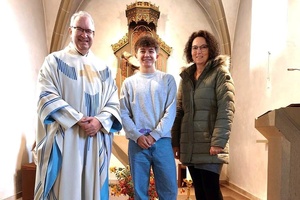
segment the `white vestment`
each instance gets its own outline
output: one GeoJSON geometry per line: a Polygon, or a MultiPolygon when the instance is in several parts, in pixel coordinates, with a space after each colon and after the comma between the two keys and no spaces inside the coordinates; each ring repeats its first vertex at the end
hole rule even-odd
{"type": "Polygon", "coordinates": [[[70,45],[61,51],[55,52],[47,56],[40,71],[38,79],[38,92],[39,96],[38,107],[39,125],[38,125],[36,142],[37,162],[37,166],[35,188],[35,199],[83,200],[105,200],[109,199],[108,171],[113,137],[113,133],[118,131],[122,128],[119,110],[119,103],[117,87],[108,67],[101,62],[90,52],[85,56],[80,55],[75,49],[71,42],[70,45]],[[92,116],[97,118],[101,123],[103,127],[94,137],[88,137],[76,123],[84,116],[92,116]]]}

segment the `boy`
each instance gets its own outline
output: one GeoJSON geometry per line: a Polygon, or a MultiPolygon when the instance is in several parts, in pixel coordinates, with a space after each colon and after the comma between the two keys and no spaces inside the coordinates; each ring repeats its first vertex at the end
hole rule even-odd
{"type": "Polygon", "coordinates": [[[126,138],[129,139],[128,148],[129,162],[134,186],[135,200],[148,200],[148,192],[151,166],[152,167],[155,179],[156,189],[160,200],[176,200],[177,196],[176,167],[171,142],[171,130],[176,114],[176,95],[177,89],[175,80],[173,76],[155,69],[155,63],[158,57],[159,45],[157,41],[152,36],[142,36],[135,44],[136,57],[140,63],[140,71],[124,80],[121,90],[120,105],[123,127],[126,134],[126,138]]]}

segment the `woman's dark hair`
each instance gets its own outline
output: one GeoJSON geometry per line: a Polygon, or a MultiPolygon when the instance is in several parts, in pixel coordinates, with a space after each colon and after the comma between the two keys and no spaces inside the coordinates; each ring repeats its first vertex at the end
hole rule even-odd
{"type": "Polygon", "coordinates": [[[193,62],[191,51],[193,40],[197,37],[203,37],[205,40],[208,46],[209,52],[209,60],[214,58],[220,54],[220,51],[218,42],[216,38],[209,32],[205,30],[200,30],[196,32],[194,32],[192,33],[187,42],[185,46],[184,53],[186,60],[189,63],[193,62]]]}
{"type": "Polygon", "coordinates": [[[138,50],[141,47],[154,47],[157,54],[159,50],[159,44],[156,39],[150,36],[146,35],[141,37],[136,41],[136,42],[134,46],[136,54],[138,50]]]}

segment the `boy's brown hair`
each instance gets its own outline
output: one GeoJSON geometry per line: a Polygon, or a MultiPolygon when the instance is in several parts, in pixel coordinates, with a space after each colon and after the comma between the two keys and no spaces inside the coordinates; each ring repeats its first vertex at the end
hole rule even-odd
{"type": "Polygon", "coordinates": [[[135,50],[136,54],[137,53],[139,48],[142,47],[154,47],[157,54],[159,50],[159,44],[156,39],[150,36],[146,35],[141,37],[136,41],[136,42],[134,46],[135,50]]]}

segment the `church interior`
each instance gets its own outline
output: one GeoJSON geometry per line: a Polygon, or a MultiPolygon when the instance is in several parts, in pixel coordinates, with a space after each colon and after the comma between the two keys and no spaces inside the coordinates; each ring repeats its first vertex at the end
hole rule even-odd
{"type": "MultiPolygon", "coordinates": [[[[156,64],[157,69],[172,74],[178,84],[180,80],[179,73],[181,68],[189,65],[184,59],[183,54],[184,46],[191,33],[202,29],[212,32],[220,42],[221,53],[231,56],[231,72],[235,86],[235,101],[236,111],[230,137],[230,163],[224,166],[221,175],[221,183],[250,199],[259,200],[277,200],[288,199],[295,200],[300,198],[300,152],[298,148],[300,141],[300,94],[299,90],[300,80],[300,28],[298,20],[300,16],[300,0],[263,1],[253,0],[159,0],[146,1],[128,0],[53,0],[29,1],[5,0],[0,3],[0,19],[3,29],[0,33],[2,47],[0,51],[2,64],[0,84],[2,93],[1,102],[1,126],[3,131],[0,135],[0,157],[2,161],[0,173],[0,199],[7,200],[22,199],[24,184],[31,184],[25,181],[24,174],[27,164],[33,162],[32,149],[35,139],[36,123],[36,81],[38,72],[45,58],[49,53],[62,49],[69,43],[70,39],[67,31],[71,15],[76,11],[83,10],[91,14],[95,22],[95,36],[92,51],[110,66],[119,87],[124,79],[139,70],[130,59],[134,54],[132,46],[140,34],[150,34],[159,41],[161,50],[156,64]]],[[[127,164],[127,144],[122,131],[114,139],[113,153],[110,166],[123,166],[127,164]]],[[[178,167],[178,177],[187,173],[178,167]]],[[[110,174],[110,180],[115,181],[114,175],[110,174]]]]}

